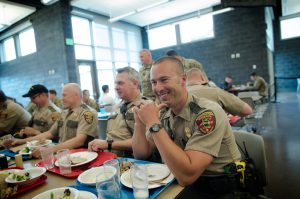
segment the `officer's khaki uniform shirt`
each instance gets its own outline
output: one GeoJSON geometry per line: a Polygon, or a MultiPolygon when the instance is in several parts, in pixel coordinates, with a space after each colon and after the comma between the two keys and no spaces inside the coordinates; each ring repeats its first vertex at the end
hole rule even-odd
{"type": "Polygon", "coordinates": [[[58,108],[63,109],[63,101],[57,97],[56,97],[54,101],[53,102],[58,108]]]}
{"type": "Polygon", "coordinates": [[[258,91],[260,96],[266,96],[266,89],[267,85],[265,81],[262,77],[258,76],[257,77],[254,83],[253,89],[258,91]]]}
{"type": "Polygon", "coordinates": [[[112,116],[108,121],[107,128],[107,139],[120,140],[124,140],[132,138],[133,133],[134,129],[134,114],[132,110],[136,103],[142,99],[142,95],[138,95],[134,101],[127,103],[129,104],[123,103],[122,103],[120,107],[125,106],[127,107],[123,109],[127,111],[123,115],[120,111],[121,107],[117,112],[116,115],[112,116]],[[126,118],[126,123],[125,121],[126,118]],[[126,124],[127,121],[127,126],[126,124]]]}
{"type": "Polygon", "coordinates": [[[196,68],[200,69],[203,74],[203,76],[208,83],[208,78],[201,63],[193,59],[187,59],[182,57],[182,62],[184,69],[185,72],[189,70],[189,69],[196,68]]]}
{"type": "Polygon", "coordinates": [[[85,102],[85,104],[96,110],[98,113],[99,107],[96,101],[90,98],[89,98],[87,102],[85,102]]]}
{"type": "Polygon", "coordinates": [[[143,96],[147,97],[152,100],[154,101],[155,100],[155,96],[152,90],[152,86],[150,80],[150,73],[152,65],[153,64],[148,64],[150,65],[143,65],[139,72],[141,78],[142,84],[142,90],[143,96]]]}
{"type": "Polygon", "coordinates": [[[14,133],[28,126],[31,116],[27,111],[18,104],[10,100],[6,100],[0,107],[0,136],[3,132],[5,134],[10,133],[14,133]]]}
{"type": "Polygon", "coordinates": [[[223,90],[219,88],[206,86],[202,85],[199,83],[193,83],[187,85],[187,89],[189,93],[194,95],[198,97],[199,98],[203,97],[213,101],[217,103],[227,112],[233,115],[242,115],[242,111],[245,104],[243,101],[234,95],[223,90]]]}
{"type": "MultiPolygon", "coordinates": [[[[64,142],[75,137],[76,137],[77,134],[83,134],[96,138],[98,134],[98,128],[97,111],[93,110],[86,105],[85,104],[81,104],[80,106],[71,110],[67,109],[66,109],[62,111],[60,119],[54,123],[54,124],[49,131],[51,132],[54,137],[58,136],[59,138],[59,143],[64,142]]],[[[82,143],[82,147],[83,146],[88,143],[82,143]]]]}
{"type": "Polygon", "coordinates": [[[199,151],[213,156],[213,162],[207,167],[206,171],[220,173],[224,172],[223,167],[227,164],[239,160],[241,156],[237,147],[234,136],[225,113],[218,104],[204,98],[198,98],[189,94],[187,102],[179,115],[174,116],[170,109],[161,115],[161,122],[171,138],[181,149],[188,150],[199,151]]]}
{"type": "Polygon", "coordinates": [[[49,130],[56,120],[57,121],[60,117],[61,110],[55,105],[51,102],[49,101],[47,105],[41,108],[39,108],[37,107],[33,113],[32,122],[33,123],[32,127],[37,130],[41,132],[44,132],[49,130]]]}

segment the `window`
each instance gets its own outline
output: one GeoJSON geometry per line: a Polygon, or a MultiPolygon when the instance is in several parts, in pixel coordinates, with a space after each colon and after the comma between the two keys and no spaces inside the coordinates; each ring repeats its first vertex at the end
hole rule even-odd
{"type": "Polygon", "coordinates": [[[280,23],[281,33],[281,39],[288,39],[298,37],[300,36],[300,17],[296,17],[292,18],[286,19],[281,19],[280,23]]]}
{"type": "Polygon", "coordinates": [[[112,28],[113,43],[113,47],[115,48],[126,49],[125,34],[124,30],[116,28],[112,28]]]}
{"type": "Polygon", "coordinates": [[[24,31],[19,34],[20,48],[21,52],[21,56],[23,56],[36,52],[36,48],[35,37],[33,28],[30,28],[24,31]]]}
{"type": "Polygon", "coordinates": [[[94,23],[93,22],[94,38],[95,46],[99,46],[108,47],[110,46],[109,37],[109,31],[108,26],[94,23]]]}
{"type": "Polygon", "coordinates": [[[190,42],[203,39],[210,38],[214,37],[213,20],[213,16],[211,15],[202,15],[202,16],[194,18],[180,22],[179,26],[180,30],[181,42],[184,43],[190,42]]]}
{"type": "Polygon", "coordinates": [[[91,40],[90,27],[90,23],[88,19],[77,17],[72,17],[72,23],[73,33],[74,43],[87,45],[91,45],[91,40]]]}
{"type": "Polygon", "coordinates": [[[94,59],[93,58],[93,55],[91,46],[75,45],[75,55],[77,59],[90,60],[94,59]]]}
{"type": "Polygon", "coordinates": [[[149,29],[148,32],[148,37],[150,49],[152,50],[169,46],[176,45],[176,37],[175,26],[173,25],[165,25],[167,26],[162,26],[157,28],[149,29]]]}
{"type": "Polygon", "coordinates": [[[4,40],[3,44],[4,52],[4,60],[6,61],[10,61],[16,59],[16,55],[15,44],[14,39],[15,38],[11,37],[8,39],[4,40]]]}

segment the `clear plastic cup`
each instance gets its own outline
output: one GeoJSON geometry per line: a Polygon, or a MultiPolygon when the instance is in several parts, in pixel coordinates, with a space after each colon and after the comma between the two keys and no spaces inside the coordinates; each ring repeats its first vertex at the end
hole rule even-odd
{"type": "Polygon", "coordinates": [[[71,164],[70,153],[69,149],[63,149],[58,151],[57,152],[56,156],[57,158],[57,162],[59,166],[60,172],[62,174],[67,174],[71,173],[71,164]]]}
{"type": "Polygon", "coordinates": [[[40,147],[39,149],[40,151],[43,163],[44,166],[47,170],[53,168],[54,166],[54,158],[53,151],[52,147],[40,147]]]}
{"type": "Polygon", "coordinates": [[[133,164],[130,169],[130,173],[132,184],[132,185],[134,196],[135,199],[147,199],[149,198],[148,181],[147,166],[144,164],[133,164]]]}

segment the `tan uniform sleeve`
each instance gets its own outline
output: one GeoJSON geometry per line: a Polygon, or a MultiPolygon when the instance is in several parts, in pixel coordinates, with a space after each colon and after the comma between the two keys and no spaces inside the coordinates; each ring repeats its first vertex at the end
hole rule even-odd
{"type": "Polygon", "coordinates": [[[87,111],[83,112],[78,123],[77,133],[75,134],[79,134],[79,133],[87,135],[94,137],[97,137],[98,131],[98,118],[96,114],[90,111],[87,111]]]}
{"type": "MultiPolygon", "coordinates": [[[[202,117],[202,114],[209,112],[209,113],[213,112],[214,118],[210,117],[210,126],[214,125],[214,127],[210,132],[204,133],[201,131],[201,127],[198,126],[203,124],[197,124],[197,119],[195,120],[194,125],[194,132],[193,134],[188,141],[185,150],[189,150],[200,151],[208,154],[214,156],[212,157],[217,157],[219,153],[221,146],[222,140],[224,136],[224,133],[228,127],[228,121],[224,120],[227,118],[225,113],[221,109],[212,110],[204,110],[206,111],[200,113],[197,118],[202,117]],[[213,119],[214,121],[215,119],[214,124],[213,123],[213,119]]],[[[205,119],[202,120],[205,121],[205,119]]]]}
{"type": "Polygon", "coordinates": [[[221,90],[218,89],[218,95],[217,95],[219,99],[218,99],[221,103],[222,104],[222,108],[227,112],[233,115],[240,115],[245,103],[240,99],[234,95],[225,91],[221,90]]]}

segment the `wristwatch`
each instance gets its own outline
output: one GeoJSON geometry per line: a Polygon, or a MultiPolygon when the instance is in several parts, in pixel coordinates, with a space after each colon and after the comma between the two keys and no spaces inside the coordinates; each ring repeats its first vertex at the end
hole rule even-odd
{"type": "Polygon", "coordinates": [[[160,129],[164,128],[163,127],[162,124],[156,123],[152,125],[149,129],[150,133],[156,133],[160,131],[160,129]]]}
{"type": "Polygon", "coordinates": [[[108,145],[108,149],[107,147],[108,151],[110,151],[112,150],[112,144],[114,140],[112,139],[108,139],[107,141],[108,145]]]}

